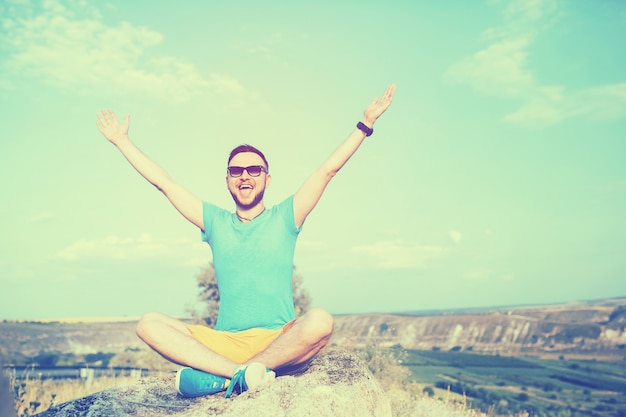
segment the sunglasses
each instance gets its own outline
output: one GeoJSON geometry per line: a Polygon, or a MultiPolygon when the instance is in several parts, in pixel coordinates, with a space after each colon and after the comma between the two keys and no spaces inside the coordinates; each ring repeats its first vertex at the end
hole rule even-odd
{"type": "Polygon", "coordinates": [[[230,166],[227,168],[228,174],[232,177],[239,177],[243,174],[244,170],[247,171],[250,176],[254,177],[258,177],[263,172],[268,174],[268,170],[264,166],[258,165],[254,165],[246,167],[236,166],[230,166]]]}

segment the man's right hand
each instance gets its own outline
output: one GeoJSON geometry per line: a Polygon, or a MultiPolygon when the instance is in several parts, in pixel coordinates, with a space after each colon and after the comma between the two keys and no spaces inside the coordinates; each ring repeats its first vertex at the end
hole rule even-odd
{"type": "Polygon", "coordinates": [[[199,228],[204,231],[202,201],[179,184],[174,181],[166,171],[144,154],[133,144],[128,135],[130,115],[125,116],[123,123],[120,123],[115,113],[111,110],[106,111],[102,110],[98,115],[97,127],[109,142],[113,143],[135,169],[148,181],[164,194],[176,209],[187,219],[199,228]]]}
{"type": "Polygon", "coordinates": [[[115,113],[111,110],[107,111],[103,110],[97,115],[98,119],[96,125],[99,130],[105,137],[108,140],[116,146],[123,140],[128,140],[129,123],[130,115],[125,116],[123,123],[120,123],[115,113]]]}

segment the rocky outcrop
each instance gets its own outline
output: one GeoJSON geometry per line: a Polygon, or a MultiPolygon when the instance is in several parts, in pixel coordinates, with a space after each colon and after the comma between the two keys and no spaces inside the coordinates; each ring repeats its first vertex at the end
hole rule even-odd
{"type": "Polygon", "coordinates": [[[214,416],[235,417],[274,417],[287,416],[317,417],[366,416],[391,417],[390,403],[380,385],[373,377],[367,368],[354,354],[339,350],[331,350],[316,357],[307,371],[299,376],[285,376],[277,378],[273,383],[261,389],[225,399],[223,394],[191,399],[180,396],[174,389],[174,375],[145,378],[132,385],[111,389],[57,406],[37,415],[41,417],[79,417],[96,416],[119,417],[125,416],[146,417],[174,416],[179,417],[214,416]]]}

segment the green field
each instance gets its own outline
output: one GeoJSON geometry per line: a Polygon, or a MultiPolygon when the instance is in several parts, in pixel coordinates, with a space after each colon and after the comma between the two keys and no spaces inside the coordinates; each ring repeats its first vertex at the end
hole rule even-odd
{"type": "Polygon", "coordinates": [[[529,357],[515,357],[456,352],[406,350],[402,364],[412,371],[411,379],[437,392],[448,390],[466,396],[473,407],[492,414],[510,414],[527,412],[531,415],[546,416],[615,416],[626,417],[626,361],[572,360],[568,359],[548,360],[529,357]]]}

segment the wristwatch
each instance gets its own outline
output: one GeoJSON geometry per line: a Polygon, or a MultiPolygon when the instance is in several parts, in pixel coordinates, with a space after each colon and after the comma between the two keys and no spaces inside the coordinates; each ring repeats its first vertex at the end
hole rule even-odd
{"type": "Polygon", "coordinates": [[[368,137],[372,135],[374,130],[363,123],[359,121],[356,126],[356,127],[364,133],[368,137]]]}

